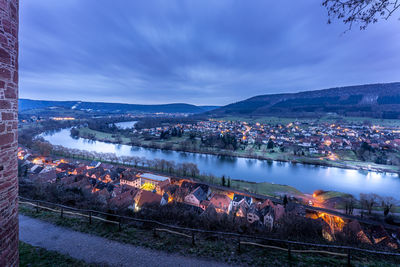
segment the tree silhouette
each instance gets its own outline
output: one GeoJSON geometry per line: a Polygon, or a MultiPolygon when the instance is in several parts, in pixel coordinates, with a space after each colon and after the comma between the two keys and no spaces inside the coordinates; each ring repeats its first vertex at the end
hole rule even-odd
{"type": "Polygon", "coordinates": [[[328,0],[324,0],[322,5],[327,8],[329,18],[327,23],[329,24],[335,19],[342,20],[345,24],[349,25],[349,31],[352,27],[353,23],[360,23],[360,29],[364,31],[369,24],[378,22],[378,20],[383,19],[387,20],[391,17],[394,12],[399,9],[400,5],[400,1],[396,0],[328,0]]]}

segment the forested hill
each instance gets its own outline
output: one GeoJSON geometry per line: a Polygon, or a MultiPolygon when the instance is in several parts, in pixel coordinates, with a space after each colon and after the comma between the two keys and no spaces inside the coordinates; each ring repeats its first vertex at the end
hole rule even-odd
{"type": "Polygon", "coordinates": [[[95,102],[67,101],[47,101],[41,100],[19,99],[19,110],[21,111],[37,109],[49,109],[59,108],[75,110],[82,110],[103,112],[118,113],[138,112],[149,113],[163,112],[166,113],[200,113],[208,111],[219,107],[207,106],[197,106],[189,104],[179,103],[173,104],[151,105],[128,104],[95,102]]]}
{"type": "Polygon", "coordinates": [[[296,93],[263,95],[257,96],[213,110],[209,114],[215,116],[239,115],[256,116],[284,116],[307,117],[321,116],[328,114],[336,114],[344,116],[356,116],[395,119],[400,118],[400,82],[395,83],[377,84],[373,84],[343,87],[312,91],[308,91],[296,93]]]}

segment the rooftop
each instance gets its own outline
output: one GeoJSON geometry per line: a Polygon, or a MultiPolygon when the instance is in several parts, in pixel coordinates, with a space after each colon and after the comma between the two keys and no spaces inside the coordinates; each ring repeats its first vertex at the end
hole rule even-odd
{"type": "Polygon", "coordinates": [[[149,173],[144,173],[140,175],[143,178],[145,178],[153,180],[162,181],[169,180],[169,178],[165,176],[162,176],[149,173]]]}

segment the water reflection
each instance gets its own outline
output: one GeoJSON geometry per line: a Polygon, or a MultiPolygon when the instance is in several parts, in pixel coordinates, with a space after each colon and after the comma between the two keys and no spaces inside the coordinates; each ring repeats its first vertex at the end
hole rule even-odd
{"type": "Polygon", "coordinates": [[[138,121],[129,121],[127,122],[123,122],[115,123],[116,127],[120,129],[129,129],[134,127],[137,122],[138,121]]]}
{"type": "Polygon", "coordinates": [[[196,163],[200,171],[204,173],[210,173],[216,176],[225,175],[237,179],[259,182],[264,182],[264,181],[290,185],[304,192],[311,193],[316,189],[333,190],[345,192],[357,195],[362,192],[365,193],[373,192],[382,195],[392,196],[399,199],[400,185],[399,174],[369,172],[365,170],[356,170],[335,168],[329,167],[286,162],[273,162],[269,161],[225,156],[220,156],[171,151],[156,149],[150,149],[124,145],[118,145],[101,142],[92,141],[80,138],[78,139],[73,139],[68,128],[63,130],[43,135],[44,138],[53,144],[72,148],[105,153],[115,153],[119,156],[125,155],[130,156],[144,157],[147,159],[156,159],[173,160],[177,163],[190,162],[196,163]]]}

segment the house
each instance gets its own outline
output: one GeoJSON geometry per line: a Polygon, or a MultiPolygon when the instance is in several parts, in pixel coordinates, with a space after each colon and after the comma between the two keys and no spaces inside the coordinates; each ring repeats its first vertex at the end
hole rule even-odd
{"type": "Polygon", "coordinates": [[[46,173],[41,173],[36,176],[35,181],[41,183],[52,183],[56,182],[57,176],[57,174],[55,170],[51,170],[53,171],[44,172],[46,173]]]}
{"type": "Polygon", "coordinates": [[[259,207],[257,207],[261,210],[268,206],[272,208],[273,210],[274,216],[274,220],[278,220],[283,217],[285,213],[285,209],[283,205],[279,204],[274,204],[270,199],[266,199],[263,203],[259,204],[259,207]]]}
{"type": "Polygon", "coordinates": [[[290,216],[298,216],[305,217],[306,212],[304,207],[302,206],[300,206],[292,202],[289,202],[286,206],[286,210],[285,212],[290,216]]]}
{"type": "Polygon", "coordinates": [[[273,229],[274,221],[275,219],[274,210],[272,206],[267,206],[260,210],[260,212],[262,216],[264,226],[271,230],[273,229]]]}
{"type": "Polygon", "coordinates": [[[162,196],[162,198],[160,204],[162,206],[168,204],[169,200],[169,196],[168,193],[164,193],[162,196]]]}
{"type": "Polygon", "coordinates": [[[163,181],[157,184],[155,188],[157,192],[158,193],[162,195],[169,186],[170,184],[170,180],[167,180],[163,181]]]}
{"type": "Polygon", "coordinates": [[[234,196],[230,204],[229,208],[229,212],[232,211],[233,211],[242,203],[246,203],[243,205],[247,205],[247,209],[252,203],[252,199],[251,197],[238,194],[234,194],[234,196]]]}
{"type": "Polygon", "coordinates": [[[187,189],[188,192],[190,192],[194,190],[197,186],[197,185],[198,184],[187,181],[183,181],[180,186],[180,188],[185,189],[187,189]]]}
{"type": "Polygon", "coordinates": [[[210,201],[206,200],[203,200],[202,202],[201,200],[200,207],[202,210],[206,210],[210,205],[210,201]]]}
{"type": "Polygon", "coordinates": [[[76,167],[72,173],[74,175],[80,175],[85,174],[87,169],[86,170],[86,165],[83,164],[81,165],[77,167],[76,167]]]}
{"type": "Polygon", "coordinates": [[[134,176],[132,175],[128,175],[124,172],[122,176],[123,178],[120,179],[120,183],[123,185],[124,184],[132,186],[137,188],[141,188],[145,185],[149,188],[155,188],[157,192],[161,192],[161,187],[163,187],[169,184],[170,184],[170,179],[169,177],[157,175],[149,173],[138,174],[134,176]],[[157,191],[157,187],[158,185],[158,189],[157,191]]]}
{"type": "Polygon", "coordinates": [[[133,205],[134,201],[134,197],[135,197],[139,190],[136,188],[132,188],[112,198],[109,202],[111,208],[114,209],[118,208],[121,209],[125,209],[129,208],[129,206],[133,205]]]}
{"type": "Polygon", "coordinates": [[[117,167],[113,169],[115,170],[114,171],[118,173],[120,176],[126,169],[125,168],[117,167]]]}
{"type": "Polygon", "coordinates": [[[87,164],[87,169],[97,168],[100,167],[101,163],[102,162],[92,161],[88,166],[87,164]]]}
{"type": "Polygon", "coordinates": [[[159,183],[167,181],[170,183],[170,179],[169,177],[157,175],[149,173],[142,173],[139,178],[141,179],[141,185],[142,185],[146,183],[153,184],[151,185],[157,186],[159,183]]]}
{"type": "Polygon", "coordinates": [[[213,205],[216,211],[220,213],[228,213],[229,211],[229,207],[232,200],[226,195],[222,194],[214,194],[211,198],[209,202],[213,205]]]}
{"type": "MultiPolygon", "coordinates": [[[[238,205],[237,205],[233,208],[228,211],[235,213],[233,214],[238,217],[247,217],[247,213],[249,208],[249,204],[245,201],[240,201],[238,205]]],[[[230,208],[232,206],[231,204],[230,208]]]]}
{"type": "Polygon", "coordinates": [[[184,198],[184,202],[191,205],[198,207],[200,207],[200,203],[207,198],[207,193],[203,191],[202,187],[199,186],[188,195],[184,198]]]}
{"type": "Polygon", "coordinates": [[[258,221],[260,221],[261,215],[260,211],[259,210],[255,204],[252,204],[249,208],[247,214],[247,218],[248,222],[252,224],[258,221]]]}
{"type": "Polygon", "coordinates": [[[34,165],[30,168],[29,173],[35,174],[39,174],[44,168],[42,166],[38,165],[34,165]]]}
{"type": "Polygon", "coordinates": [[[273,206],[265,205],[266,206],[258,205],[257,205],[253,203],[249,208],[246,215],[248,222],[252,224],[257,222],[263,225],[269,229],[272,230],[274,224],[275,218],[275,212],[273,206]]]}
{"type": "Polygon", "coordinates": [[[70,175],[66,172],[58,172],[57,175],[57,179],[61,179],[69,176],[70,175]]]}
{"type": "Polygon", "coordinates": [[[89,173],[91,178],[102,180],[102,178],[106,173],[106,171],[101,167],[97,167],[99,168],[94,168],[89,170],[88,173],[89,173]]]}
{"type": "Polygon", "coordinates": [[[56,171],[59,172],[66,172],[71,173],[75,170],[75,166],[72,165],[67,163],[59,163],[56,168],[56,171]]]}
{"type": "Polygon", "coordinates": [[[83,190],[88,191],[90,192],[93,186],[89,180],[84,176],[79,176],[83,178],[82,179],[78,179],[79,175],[77,176],[76,177],[76,181],[68,185],[68,187],[73,188],[77,188],[83,190]]]}
{"type": "Polygon", "coordinates": [[[162,196],[152,192],[144,190],[139,190],[139,192],[135,195],[134,199],[134,203],[133,207],[135,211],[138,211],[142,206],[146,204],[150,204],[154,203],[161,204],[162,196]]]}
{"type": "Polygon", "coordinates": [[[124,171],[120,172],[120,175],[121,179],[127,179],[135,177],[139,177],[138,172],[132,169],[125,169],[124,171]]]}
{"type": "Polygon", "coordinates": [[[110,182],[110,181],[114,181],[120,178],[120,175],[114,170],[107,170],[103,176],[103,179],[110,182]]]}
{"type": "Polygon", "coordinates": [[[141,187],[141,182],[140,178],[139,178],[135,176],[131,177],[125,177],[120,179],[120,185],[127,185],[132,187],[139,188],[141,187]]]}

